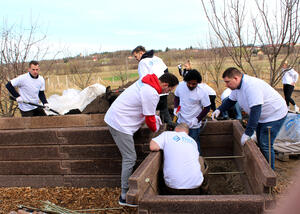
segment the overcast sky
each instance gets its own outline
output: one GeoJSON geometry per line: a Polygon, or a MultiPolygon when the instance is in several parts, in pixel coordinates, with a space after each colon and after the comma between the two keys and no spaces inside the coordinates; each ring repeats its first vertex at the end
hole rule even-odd
{"type": "Polygon", "coordinates": [[[208,28],[208,24],[203,12],[200,0],[150,0],[146,1],[140,0],[92,0],[88,1],[70,0],[17,0],[7,1],[1,0],[1,13],[3,21],[9,25],[22,23],[22,26],[29,26],[30,20],[37,21],[40,32],[46,33],[48,42],[52,48],[68,50],[68,54],[73,55],[80,53],[88,54],[96,52],[111,51],[128,49],[132,49],[138,45],[143,45],[149,49],[160,49],[165,50],[166,47],[173,48],[186,48],[191,46],[195,47],[207,40],[208,28]]]}

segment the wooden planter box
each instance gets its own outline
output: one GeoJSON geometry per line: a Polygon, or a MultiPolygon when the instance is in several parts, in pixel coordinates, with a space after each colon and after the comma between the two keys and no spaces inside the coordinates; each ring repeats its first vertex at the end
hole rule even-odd
{"type": "MultiPolygon", "coordinates": [[[[76,187],[120,187],[121,160],[121,156],[117,147],[113,140],[103,119],[104,114],[96,114],[86,115],[83,114],[79,115],[74,115],[43,117],[13,118],[0,118],[0,187],[7,187],[25,186],[38,187],[71,186],[76,187]]],[[[149,153],[149,148],[148,144],[153,134],[146,128],[142,128],[134,136],[136,142],[135,146],[138,157],[137,165],[142,162],[149,153]]]]}
{"type": "MultiPolygon", "coordinates": [[[[230,194],[224,195],[220,194],[212,195],[186,195],[182,196],[176,195],[162,195],[160,190],[162,161],[163,157],[162,152],[151,152],[147,157],[140,165],[130,178],[129,183],[130,188],[127,197],[129,203],[139,204],[138,213],[210,213],[226,214],[231,213],[261,213],[272,205],[273,200],[269,192],[276,184],[276,175],[269,166],[259,149],[253,141],[247,142],[243,148],[240,144],[240,139],[244,129],[238,121],[219,121],[217,122],[209,122],[201,135],[201,147],[202,155],[208,160],[212,159],[225,161],[230,159],[236,165],[236,170],[234,173],[238,178],[244,189],[242,194],[230,194]]],[[[208,164],[209,170],[208,181],[213,180],[218,172],[212,172],[208,164]]],[[[228,176],[226,174],[220,176],[228,176]]]]}

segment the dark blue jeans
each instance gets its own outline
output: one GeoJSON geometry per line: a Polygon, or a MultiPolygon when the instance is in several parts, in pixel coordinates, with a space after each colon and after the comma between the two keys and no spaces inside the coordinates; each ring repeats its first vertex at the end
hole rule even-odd
{"type": "MultiPolygon", "coordinates": [[[[236,115],[235,119],[240,120],[242,120],[242,117],[241,108],[238,103],[237,101],[236,104],[230,109],[234,109],[236,115]]],[[[222,112],[222,116],[227,119],[229,119],[229,116],[228,111],[224,111],[226,112],[222,112]]],[[[228,97],[226,98],[221,102],[223,103],[226,99],[230,99],[228,97]]]]}
{"type": "Polygon", "coordinates": [[[285,117],[279,120],[266,123],[258,123],[258,125],[256,131],[258,143],[260,150],[268,162],[269,160],[269,141],[268,128],[266,127],[270,126],[271,127],[270,131],[271,151],[271,167],[274,171],[275,167],[275,154],[273,144],[276,137],[280,129],[283,124],[286,117],[285,115],[285,117]]]}
{"type": "Polygon", "coordinates": [[[201,129],[200,128],[192,129],[190,127],[189,132],[189,136],[193,138],[196,142],[198,147],[199,155],[201,154],[200,149],[200,133],[201,129]]]}

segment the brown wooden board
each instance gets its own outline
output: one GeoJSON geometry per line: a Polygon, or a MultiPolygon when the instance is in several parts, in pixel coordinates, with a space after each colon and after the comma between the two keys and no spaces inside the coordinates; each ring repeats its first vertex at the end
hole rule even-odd
{"type": "Polygon", "coordinates": [[[233,213],[254,214],[259,214],[263,212],[264,206],[264,197],[260,195],[219,195],[198,195],[193,196],[189,195],[179,196],[163,196],[145,195],[140,202],[139,209],[139,213],[155,213],[159,214],[166,213],[193,213],[210,214],[214,213],[223,214],[233,213]]]}
{"type": "MultiPolygon", "coordinates": [[[[245,158],[243,160],[243,167],[246,173],[249,180],[249,184],[250,184],[254,194],[260,194],[265,191],[265,187],[274,187],[276,184],[276,175],[269,165],[257,146],[253,140],[247,142],[243,147],[244,154],[245,158]]],[[[236,142],[239,142],[244,130],[240,123],[233,123],[234,128],[233,129],[233,135],[236,142]]]]}
{"type": "Polygon", "coordinates": [[[38,117],[6,118],[0,118],[0,130],[4,130],[33,129],[50,128],[73,127],[102,127],[107,125],[104,121],[104,114],[78,114],[76,115],[51,116],[38,117]]]}

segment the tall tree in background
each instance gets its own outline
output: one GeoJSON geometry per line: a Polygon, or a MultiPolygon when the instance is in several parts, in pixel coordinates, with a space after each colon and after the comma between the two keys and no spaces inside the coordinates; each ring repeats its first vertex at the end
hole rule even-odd
{"type": "Polygon", "coordinates": [[[260,46],[264,48],[264,52],[267,56],[269,64],[269,84],[274,87],[279,83],[282,76],[281,68],[285,60],[289,58],[291,64],[295,64],[299,58],[299,49],[294,48],[300,37],[299,12],[299,0],[278,0],[274,1],[268,0],[255,0],[252,9],[247,1],[239,0],[225,0],[221,1],[211,0],[201,0],[205,13],[210,25],[226,51],[232,59],[237,67],[246,73],[251,73],[256,76],[259,76],[258,68],[255,64],[253,59],[255,46],[260,46]]]}

